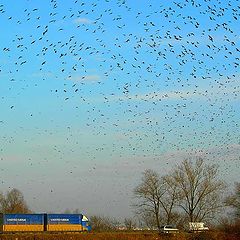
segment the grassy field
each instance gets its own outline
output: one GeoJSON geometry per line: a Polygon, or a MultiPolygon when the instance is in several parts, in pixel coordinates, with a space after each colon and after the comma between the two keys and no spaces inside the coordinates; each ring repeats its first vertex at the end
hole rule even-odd
{"type": "Polygon", "coordinates": [[[0,235],[0,240],[146,240],[203,240],[240,240],[240,235],[238,234],[218,232],[211,232],[198,234],[194,234],[180,233],[174,235],[168,234],[159,235],[155,233],[138,233],[116,232],[109,233],[64,233],[66,234],[60,233],[56,234],[38,233],[33,234],[29,233],[29,234],[25,233],[21,234],[4,234],[0,235]]]}

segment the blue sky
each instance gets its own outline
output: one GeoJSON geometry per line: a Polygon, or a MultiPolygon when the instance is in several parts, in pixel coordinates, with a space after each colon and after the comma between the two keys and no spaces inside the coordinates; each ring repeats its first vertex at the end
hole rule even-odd
{"type": "Polygon", "coordinates": [[[139,180],[142,172],[147,168],[154,168],[162,175],[177,163],[188,157],[203,156],[207,161],[219,163],[221,177],[230,183],[238,181],[240,144],[239,139],[239,12],[238,1],[195,1],[193,5],[191,1],[165,1],[160,5],[158,0],[144,1],[116,0],[102,1],[38,1],[34,0],[8,1],[2,0],[0,4],[0,25],[2,32],[0,38],[0,123],[1,191],[7,191],[15,186],[23,192],[31,208],[37,212],[52,211],[60,212],[68,208],[79,208],[87,214],[102,214],[122,217],[131,215],[132,190],[139,180]]]}

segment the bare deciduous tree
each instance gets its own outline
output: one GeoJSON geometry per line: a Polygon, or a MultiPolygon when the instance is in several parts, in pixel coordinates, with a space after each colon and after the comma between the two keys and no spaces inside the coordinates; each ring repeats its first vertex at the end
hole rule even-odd
{"type": "Polygon", "coordinates": [[[160,178],[160,176],[154,170],[146,170],[143,174],[142,181],[134,190],[134,197],[138,200],[134,206],[138,212],[143,216],[154,216],[155,222],[154,226],[160,231],[160,224],[167,224],[181,222],[184,218],[191,222],[209,220],[214,217],[216,213],[220,211],[224,206],[222,199],[225,188],[225,184],[218,179],[218,166],[213,164],[206,164],[203,159],[198,159],[194,162],[187,160],[184,161],[175,167],[171,173],[160,178]],[[183,212],[179,211],[182,208],[183,212]]]}
{"type": "Polygon", "coordinates": [[[131,218],[125,218],[124,220],[124,224],[127,230],[133,230],[136,226],[136,222],[131,218]]]}
{"type": "Polygon", "coordinates": [[[96,216],[91,216],[90,219],[91,226],[93,231],[101,232],[104,231],[113,231],[117,229],[117,226],[120,224],[114,219],[112,219],[108,217],[102,216],[98,216],[94,215],[96,216]]]}
{"type": "Polygon", "coordinates": [[[7,192],[5,196],[2,194],[1,193],[0,200],[0,204],[1,212],[4,213],[29,213],[31,212],[26,203],[23,195],[18,189],[12,189],[11,191],[7,192]]]}
{"type": "Polygon", "coordinates": [[[161,198],[165,192],[164,187],[161,181],[159,175],[154,171],[149,169],[144,171],[141,183],[134,189],[134,196],[137,200],[137,203],[133,205],[137,211],[138,214],[144,214],[149,213],[149,215],[154,215],[157,229],[160,231],[160,216],[161,198]]]}
{"type": "Polygon", "coordinates": [[[169,224],[174,222],[177,223],[179,214],[175,210],[176,206],[179,196],[177,185],[173,176],[169,174],[161,178],[155,171],[151,170],[146,170],[143,174],[142,181],[134,190],[134,195],[138,202],[133,206],[137,209],[137,213],[141,213],[142,217],[145,218],[147,216],[148,225],[150,221],[151,224],[150,228],[155,227],[160,231],[161,224],[169,224]],[[154,219],[154,225],[152,220],[152,219],[154,219]]]}
{"type": "Polygon", "coordinates": [[[238,221],[240,218],[240,183],[235,183],[235,186],[234,193],[227,197],[227,199],[225,201],[226,205],[227,205],[233,208],[234,212],[234,214],[238,221]]]}
{"type": "Polygon", "coordinates": [[[187,215],[190,222],[206,220],[211,218],[224,206],[221,200],[221,196],[225,188],[225,184],[217,178],[218,173],[218,169],[217,165],[207,165],[202,159],[198,158],[194,164],[191,160],[186,160],[176,167],[173,177],[174,177],[176,185],[178,186],[179,195],[181,198],[179,205],[184,211],[187,215]]]}
{"type": "Polygon", "coordinates": [[[176,206],[177,202],[179,199],[179,195],[177,185],[173,178],[170,174],[163,177],[162,176],[162,181],[164,188],[164,193],[160,199],[160,202],[162,207],[164,211],[163,212],[165,216],[164,218],[165,222],[165,224],[169,224],[177,221],[178,215],[175,211],[174,213],[174,209],[176,206]]]}
{"type": "Polygon", "coordinates": [[[153,230],[157,228],[156,221],[156,217],[154,213],[153,215],[153,212],[143,210],[141,213],[139,208],[139,213],[137,213],[138,220],[139,224],[137,225],[141,226],[142,229],[146,229],[153,230]]]}

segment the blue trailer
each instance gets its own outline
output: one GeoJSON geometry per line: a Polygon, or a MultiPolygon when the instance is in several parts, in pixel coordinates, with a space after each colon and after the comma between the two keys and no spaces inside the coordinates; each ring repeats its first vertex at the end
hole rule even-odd
{"type": "Polygon", "coordinates": [[[82,214],[47,214],[47,231],[51,232],[68,231],[82,231],[84,230],[82,224],[82,214]]]}
{"type": "Polygon", "coordinates": [[[2,214],[0,215],[1,231],[4,232],[39,232],[44,231],[44,214],[2,214]]]}

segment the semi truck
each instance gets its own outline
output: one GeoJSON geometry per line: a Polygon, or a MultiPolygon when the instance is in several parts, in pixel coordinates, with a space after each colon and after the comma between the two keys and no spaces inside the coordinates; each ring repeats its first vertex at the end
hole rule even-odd
{"type": "Polygon", "coordinates": [[[210,229],[202,222],[189,222],[189,232],[198,232],[207,231],[210,229]]]}
{"type": "Polygon", "coordinates": [[[0,233],[4,233],[27,232],[77,232],[90,231],[92,226],[89,225],[89,221],[87,217],[81,214],[0,214],[0,233]]]}

